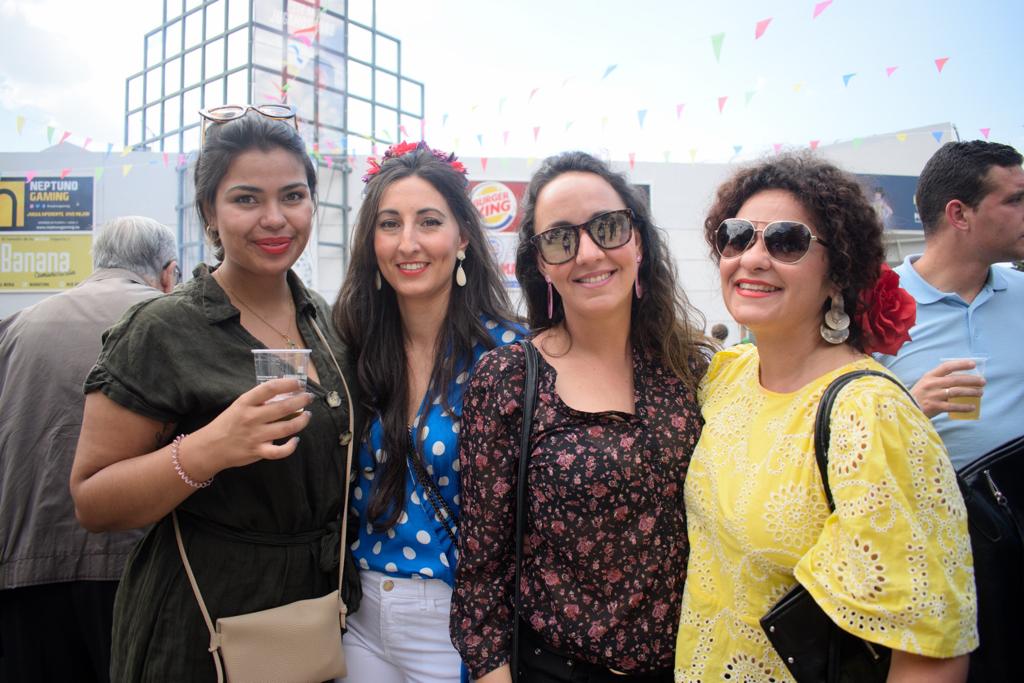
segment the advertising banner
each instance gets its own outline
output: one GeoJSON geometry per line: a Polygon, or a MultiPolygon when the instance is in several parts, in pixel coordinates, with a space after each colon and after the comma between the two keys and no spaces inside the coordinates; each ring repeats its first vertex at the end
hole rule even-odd
{"type": "Polygon", "coordinates": [[[857,178],[861,183],[867,197],[887,230],[894,229],[924,231],[916,206],[915,197],[918,176],[876,175],[858,174],[857,178]]]}
{"type": "Polygon", "coordinates": [[[7,231],[91,231],[93,223],[93,205],[94,189],[92,177],[35,177],[30,180],[23,178],[0,178],[0,233],[7,231]]]}
{"type": "Polygon", "coordinates": [[[0,230],[0,292],[23,292],[58,291],[74,287],[92,273],[92,260],[91,256],[92,236],[90,232],[78,234],[5,234],[0,230]]]}
{"type": "Polygon", "coordinates": [[[520,224],[520,209],[527,186],[527,182],[515,181],[476,181],[469,184],[470,199],[481,215],[485,236],[501,271],[505,287],[511,289],[518,289],[519,285],[515,277],[515,259],[518,242],[517,232],[520,224]]]}

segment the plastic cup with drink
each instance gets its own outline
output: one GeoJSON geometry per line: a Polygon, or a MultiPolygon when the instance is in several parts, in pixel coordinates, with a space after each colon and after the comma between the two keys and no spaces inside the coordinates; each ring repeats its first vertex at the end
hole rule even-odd
{"type": "MultiPolygon", "coordinates": [[[[306,390],[308,365],[311,353],[311,349],[253,349],[256,379],[259,384],[272,380],[284,378],[298,380],[302,387],[294,392],[276,395],[269,402],[284,400],[306,390]]],[[[301,410],[282,419],[291,419],[301,414],[301,410]]]]}
{"type": "MultiPolygon", "coordinates": [[[[981,396],[960,396],[954,395],[947,398],[950,403],[961,405],[968,405],[973,408],[969,411],[948,411],[948,417],[952,420],[978,420],[980,416],[980,408],[981,396]]],[[[950,375],[974,375],[984,378],[987,357],[960,357],[956,358],[940,358],[941,362],[954,361],[970,361],[974,363],[974,368],[952,371],[950,375]]]]}

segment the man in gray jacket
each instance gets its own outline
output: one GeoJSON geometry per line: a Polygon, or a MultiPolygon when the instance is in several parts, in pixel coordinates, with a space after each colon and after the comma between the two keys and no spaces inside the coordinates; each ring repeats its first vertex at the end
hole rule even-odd
{"type": "Polygon", "coordinates": [[[99,356],[102,335],[130,306],[170,291],[180,278],[174,232],[148,217],[119,217],[97,231],[93,247],[94,273],[75,288],[49,298],[0,321],[0,681],[60,680],[108,681],[113,598],[125,561],[143,531],[96,534],[86,532],[77,522],[67,484],[81,426],[84,400],[82,383],[99,356]]]}

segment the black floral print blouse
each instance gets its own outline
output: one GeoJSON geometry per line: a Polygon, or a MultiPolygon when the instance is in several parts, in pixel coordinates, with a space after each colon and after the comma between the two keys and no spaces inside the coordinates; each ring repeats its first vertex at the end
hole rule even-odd
{"type": "MultiPolygon", "coordinates": [[[[568,408],[555,392],[556,370],[541,357],[528,472],[528,520],[524,544],[523,617],[551,648],[585,661],[626,672],[645,672],[672,667],[688,551],[682,485],[702,424],[694,393],[652,354],[634,351],[635,415],[615,411],[587,413],[568,408]]],[[[460,522],[460,555],[451,615],[451,638],[475,678],[509,662],[512,624],[515,506],[526,358],[518,344],[487,352],[478,364],[465,395],[460,438],[463,513],[460,522]]]]}

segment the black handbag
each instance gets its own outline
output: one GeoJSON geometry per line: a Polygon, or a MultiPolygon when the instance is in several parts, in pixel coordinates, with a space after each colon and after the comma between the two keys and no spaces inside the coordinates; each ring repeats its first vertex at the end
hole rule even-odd
{"type": "Polygon", "coordinates": [[[521,584],[523,553],[523,540],[526,523],[526,490],[527,468],[529,457],[529,440],[537,397],[538,351],[529,340],[519,340],[519,344],[523,349],[525,357],[526,367],[523,406],[523,419],[520,443],[520,452],[516,498],[515,561],[514,584],[514,609],[510,664],[512,681],[517,680],[520,668],[519,661],[521,618],[521,584]]]}
{"type": "Polygon", "coordinates": [[[967,510],[976,582],[980,647],[971,654],[968,682],[983,682],[1020,680],[1019,652],[1024,642],[1024,506],[1024,435],[998,447],[962,468],[958,474],[958,482],[967,510]]]}
{"type": "MultiPolygon", "coordinates": [[[[865,641],[843,630],[832,621],[802,585],[798,584],[789,591],[761,618],[760,623],[767,637],[797,683],[885,683],[892,653],[888,648],[865,641]]],[[[829,508],[834,511],[835,505],[828,481],[827,456],[830,439],[830,418],[833,405],[840,390],[851,381],[864,376],[877,376],[890,380],[910,396],[905,387],[889,374],[869,370],[859,370],[839,376],[824,391],[815,417],[814,440],[815,455],[829,508]]]]}

